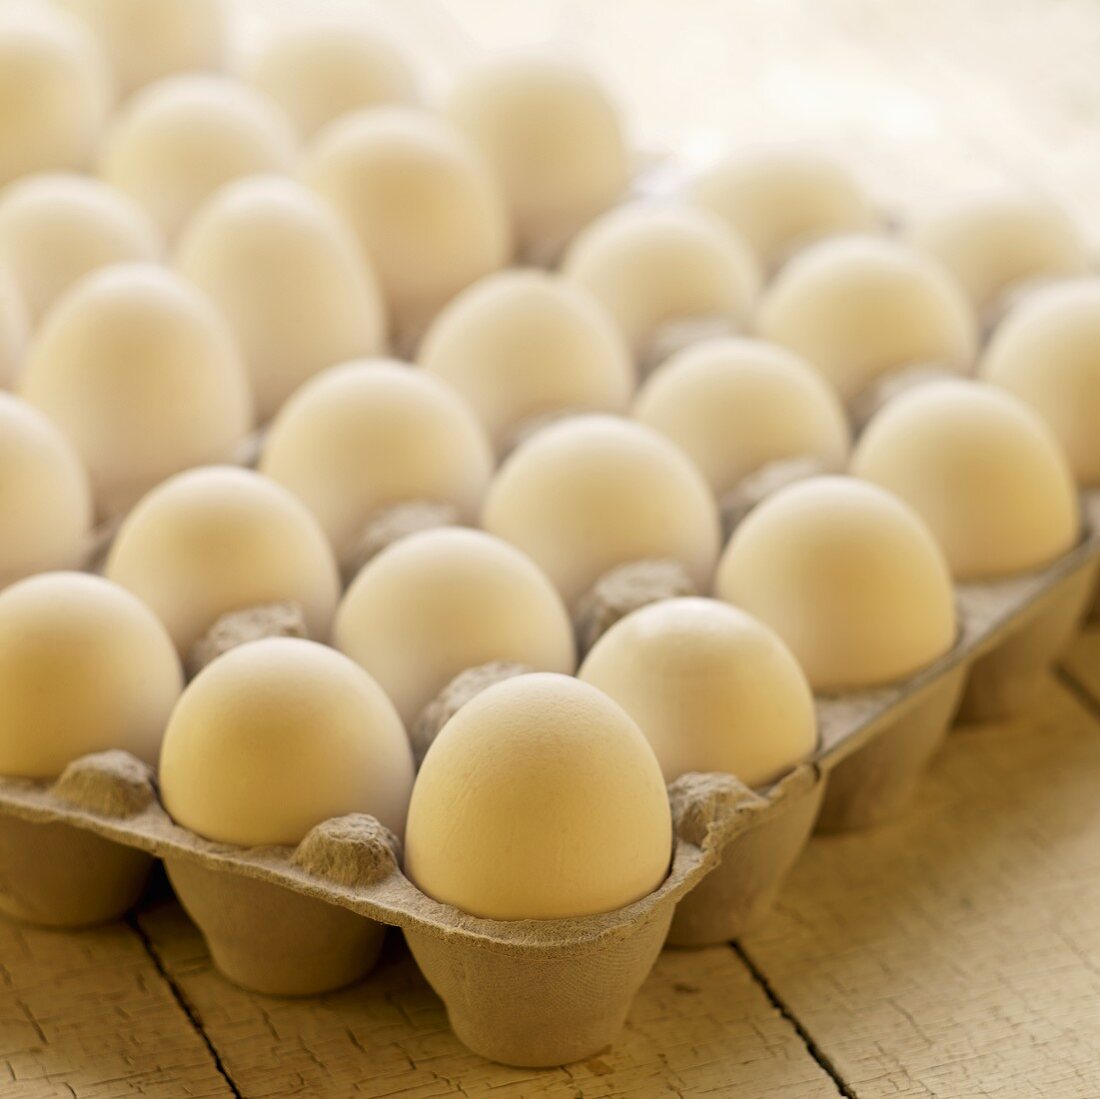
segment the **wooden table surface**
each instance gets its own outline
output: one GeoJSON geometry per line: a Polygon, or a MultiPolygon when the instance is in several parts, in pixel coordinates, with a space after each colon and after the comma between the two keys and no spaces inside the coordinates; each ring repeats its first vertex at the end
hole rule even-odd
{"type": "MultiPolygon", "coordinates": [[[[585,1063],[547,1072],[505,1069],[470,1054],[450,1034],[443,1011],[394,933],[377,971],[364,983],[335,995],[300,1001],[260,997],[234,988],[213,970],[201,938],[163,886],[129,921],[73,935],[0,923],[0,1096],[100,1099],[127,1096],[556,1096],[587,1099],[604,1096],[891,1097],[1090,1099],[1100,1096],[1100,631],[1080,638],[1026,716],[1013,722],[961,729],[952,736],[905,818],[866,834],[814,839],[791,876],[770,925],[739,946],[664,953],[638,997],[619,1043],[585,1063]]],[[[441,0],[380,4],[406,38],[431,38],[441,65],[463,52],[551,37],[567,41],[607,72],[632,110],[642,142],[707,155],[726,142],[791,137],[848,152],[883,199],[907,207],[955,187],[1013,178],[1044,187],[1072,206],[1100,238],[1100,75],[1100,10],[1086,0],[994,0],[876,3],[871,0],[629,0],[611,5],[571,0],[441,0]]],[[[285,0],[247,0],[260,17],[285,0]]]]}

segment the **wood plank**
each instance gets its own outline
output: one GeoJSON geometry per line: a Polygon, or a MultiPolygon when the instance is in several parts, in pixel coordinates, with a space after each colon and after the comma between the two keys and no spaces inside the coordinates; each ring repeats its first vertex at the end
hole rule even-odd
{"type": "Polygon", "coordinates": [[[398,936],[392,935],[376,972],[352,989],[312,999],[295,1000],[258,996],[233,987],[213,969],[201,936],[175,902],[162,902],[143,911],[139,920],[164,967],[180,989],[241,1094],[256,1097],[296,1094],[355,1095],[370,1099],[399,1095],[407,1099],[491,1094],[506,1099],[539,1096],[577,1097],[736,1094],[766,1099],[836,1099],[838,1088],[808,1053],[792,1026],[774,1009],[741,961],[727,947],[664,954],[636,1001],[624,1036],[613,1048],[581,1064],[544,1072],[505,1068],[479,1058],[460,1045],[449,1030],[441,1004],[419,974],[398,936]]]}
{"type": "Polygon", "coordinates": [[[1095,702],[1100,714],[1100,626],[1092,626],[1075,640],[1061,661],[1063,670],[1070,680],[1095,702]]]}
{"type": "Polygon", "coordinates": [[[1100,817],[1097,813],[1096,777],[1100,772],[1100,724],[1069,690],[1051,679],[1030,714],[1022,720],[960,730],[951,737],[910,814],[874,832],[815,840],[791,877],[773,922],[746,943],[746,954],[859,1099],[906,1096],[1072,1099],[1100,1095],[1100,817]]]}
{"type": "Polygon", "coordinates": [[[197,1033],[135,931],[123,922],[81,932],[58,932],[17,925],[0,918],[0,1094],[29,1099],[51,1099],[56,1096],[104,1099],[139,1096],[228,1097],[232,1092],[201,1035],[197,1033]]]}

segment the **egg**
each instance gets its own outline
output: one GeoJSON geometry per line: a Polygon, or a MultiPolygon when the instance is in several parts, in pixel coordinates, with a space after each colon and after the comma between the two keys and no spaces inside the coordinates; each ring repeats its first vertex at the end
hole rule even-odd
{"type": "Polygon", "coordinates": [[[187,687],[171,715],[160,756],[159,783],[164,806],[175,822],[212,841],[247,846],[299,843],[312,828],[328,819],[354,813],[370,814],[400,837],[414,777],[411,753],[399,716],[377,683],[347,657],[312,641],[276,637],[244,645],[215,660],[187,687]]]}
{"type": "Polygon", "coordinates": [[[473,916],[503,920],[570,918],[610,911],[645,897],[659,886],[667,874],[671,853],[671,821],[667,794],[656,758],[637,726],[618,705],[590,685],[555,673],[516,676],[489,688],[462,707],[444,727],[425,758],[413,789],[406,834],[405,871],[426,894],[473,916]]]}
{"type": "Polygon", "coordinates": [[[214,70],[222,66],[227,47],[228,13],[225,0],[111,0],[63,0],[64,4],[87,23],[105,51],[120,95],[127,96],[142,86],[162,77],[189,71],[214,70]]]}
{"type": "Polygon", "coordinates": [[[848,477],[822,477],[805,480],[779,490],[761,503],[736,527],[719,563],[715,588],[718,597],[744,610],[773,629],[792,651],[815,690],[829,691],[878,685],[906,677],[946,653],[956,639],[956,621],[950,573],[942,551],[922,519],[907,505],[879,487],[848,477]]]}
{"type": "Polygon", "coordinates": [[[138,599],[106,579],[81,573],[51,572],[19,581],[0,592],[0,774],[33,778],[56,777],[75,758],[113,748],[128,751],[151,765],[156,761],[165,727],[183,684],[179,661],[164,628],[138,599]]]}
{"type": "Polygon", "coordinates": [[[473,67],[460,77],[444,107],[448,116],[484,153],[498,177],[507,200],[518,240],[525,246],[555,251],[578,229],[618,201],[629,186],[630,158],[619,113],[607,91],[593,74],[567,57],[534,54],[496,59],[473,67]]]}
{"type": "Polygon", "coordinates": [[[579,416],[546,426],[522,443],[503,464],[489,487],[482,510],[482,527],[525,551],[550,577],[571,609],[614,566],[646,559],[670,559],[681,563],[699,588],[708,586],[719,548],[720,536],[716,505],[704,479],[678,448],[648,427],[608,416],[579,416]]]}
{"type": "Polygon", "coordinates": [[[56,169],[82,169],[88,166],[113,98],[103,58],[91,34],[79,21],[52,5],[21,0],[10,0],[0,6],[0,185],[32,172],[56,169]]]}
{"type": "Polygon", "coordinates": [[[406,331],[417,331],[438,309],[464,287],[506,264],[512,248],[503,199],[486,163],[462,135],[442,120],[409,108],[387,107],[363,110],[336,120],[321,132],[313,144],[304,169],[305,179],[353,226],[362,247],[373,262],[396,321],[406,331]]]}
{"type": "Polygon", "coordinates": [[[309,138],[334,119],[359,109],[394,104],[414,104],[420,96],[410,59],[379,29],[356,19],[309,12],[298,16],[275,28],[240,68],[245,79],[280,105],[302,138],[309,138]]]}
{"type": "Polygon", "coordinates": [[[553,275],[531,270],[513,270],[488,276],[464,291],[441,312],[426,333],[417,355],[421,366],[456,389],[476,413],[499,450],[505,449],[524,420],[563,410],[623,411],[633,391],[634,369],[624,341],[597,301],[584,288],[553,275]]]}
{"type": "Polygon", "coordinates": [[[612,698],[634,719],[654,750],[667,783],[688,772],[719,772],[733,774],[749,787],[764,787],[813,753],[817,740],[813,695],[805,676],[789,649],[774,631],[736,608],[711,599],[683,598],[652,603],[623,618],[600,638],[583,663],[578,676],[612,698]]]}
{"type": "Polygon", "coordinates": [[[286,403],[266,435],[259,469],[303,501],[323,527],[343,562],[353,555],[369,521],[382,509],[410,501],[453,504],[463,519],[473,519],[492,471],[492,450],[482,428],[457,394],[433,376],[393,360],[368,360],[342,364],[313,378],[286,403]]]}
{"type": "Polygon", "coordinates": [[[462,671],[492,662],[511,661],[544,671],[572,673],[576,660],[572,624],[560,597],[548,579],[530,559],[509,544],[481,531],[446,527],[415,534],[400,540],[371,560],[354,579],[338,610],[334,628],[334,644],[369,672],[387,692],[410,730],[426,706],[462,671]]]}
{"type": "Polygon", "coordinates": [[[16,282],[8,270],[0,262],[0,389],[12,386],[20,370],[28,338],[29,323],[25,304],[16,282]]]}
{"type": "Polygon", "coordinates": [[[1068,461],[1046,424],[1015,396],[979,382],[954,379],[913,388],[888,403],[869,423],[852,456],[852,474],[878,484],[909,504],[923,518],[943,548],[954,576],[963,581],[1009,575],[1044,565],[1071,549],[1079,537],[1080,523],[1076,491],[1068,461]]]}
{"type": "Polygon", "coordinates": [[[198,210],[182,236],[176,255],[176,268],[199,287],[220,309],[231,327],[248,365],[258,418],[266,422],[300,384],[324,368],[347,359],[380,351],[384,343],[386,322],[379,288],[373,270],[360,254],[350,231],[312,191],[288,179],[272,176],[255,176],[226,185],[198,210]]]}
{"type": "Polygon", "coordinates": [[[331,550],[313,515],[291,494],[272,481],[252,471],[226,467],[212,467],[184,472],[164,482],[142,499],[121,524],[106,561],[104,574],[141,598],[162,620],[183,656],[223,614],[271,603],[290,602],[301,607],[311,638],[327,640],[339,593],[339,578],[331,550]]]}
{"type": "Polygon", "coordinates": [[[964,196],[928,213],[908,227],[906,235],[913,246],[935,258],[953,275],[976,310],[986,312],[1010,291],[1031,280],[1086,274],[1090,266],[1087,246],[1082,232],[1056,204],[1022,191],[1005,190],[964,196]]]}
{"type": "Polygon", "coordinates": [[[252,405],[245,370],[227,327],[211,305],[198,291],[169,271],[146,263],[106,267],[83,278],[57,303],[39,329],[20,378],[20,392],[58,424],[75,447],[92,478],[98,510],[105,515],[129,506],[150,487],[183,468],[232,458],[252,426],[252,405]]]}
{"type": "Polygon", "coordinates": [[[166,77],[140,90],[111,123],[99,152],[98,167],[100,177],[130,195],[149,211],[167,240],[173,241],[195,210],[220,187],[231,180],[254,174],[291,171],[296,157],[296,141],[289,123],[272,101],[243,82],[222,75],[188,74],[166,77]]]}
{"type": "Polygon", "coordinates": [[[70,442],[42,413],[20,399],[0,391],[0,531],[0,587],[29,574],[50,569],[79,567],[89,546],[92,523],[92,502],[88,478],[70,442]]]}
{"type": "Polygon", "coordinates": [[[762,299],[756,322],[757,333],[800,354],[815,365],[846,400],[851,398],[887,373],[904,367],[934,365],[959,372],[968,368],[976,347],[975,321],[968,303],[949,275],[932,260],[890,239],[856,235],[831,238],[805,250],[784,266],[762,299]]]}
{"type": "Polygon", "coordinates": [[[804,359],[783,347],[758,340],[731,338],[701,341],[670,357],[647,380],[633,405],[633,417],[675,442],[694,462],[717,496],[729,492],[744,477],[770,463],[795,458],[817,458],[826,469],[842,470],[848,456],[850,434],[844,410],[834,391],[804,359]]]}
{"type": "Polygon", "coordinates": [[[19,180],[0,192],[0,261],[8,267],[20,287],[33,324],[39,321],[52,304],[81,277],[106,265],[128,262],[152,262],[161,259],[162,247],[159,232],[144,209],[127,195],[92,177],[66,173],[44,173],[19,180]]]}
{"type": "Polygon", "coordinates": [[[750,246],[762,270],[775,270],[796,250],[825,236],[874,230],[880,221],[870,200],[851,173],[841,163],[828,156],[807,149],[773,148],[761,149],[724,159],[692,179],[687,190],[690,200],[718,216],[750,246]]]}
{"type": "Polygon", "coordinates": [[[1010,313],[997,328],[981,360],[979,370],[984,379],[1016,395],[1042,417],[1066,451],[1078,482],[1087,486],[1100,485],[1100,279],[1070,281],[1038,291],[1010,313]]]}
{"type": "Polygon", "coordinates": [[[713,214],[684,204],[635,202],[602,215],[583,230],[572,243],[563,260],[562,273],[588,289],[603,304],[635,353],[642,355],[660,335],[662,327],[672,323],[719,319],[734,327],[746,322],[758,291],[759,273],[748,247],[713,214]]]}

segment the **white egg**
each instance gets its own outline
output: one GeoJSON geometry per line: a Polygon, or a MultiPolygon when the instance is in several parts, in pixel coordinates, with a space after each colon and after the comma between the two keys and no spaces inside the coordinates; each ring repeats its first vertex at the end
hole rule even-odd
{"type": "Polygon", "coordinates": [[[206,293],[227,319],[248,364],[258,419],[264,423],[305,380],[332,364],[382,350],[386,322],[380,292],[372,269],[359,252],[351,232],[312,191],[288,179],[272,176],[255,176],[226,185],[198,210],[183,233],[176,255],[177,269],[206,293]]]}
{"type": "Polygon", "coordinates": [[[169,716],[182,687],[182,673],[176,653],[162,625],[138,599],[108,580],[81,573],[55,572],[24,579],[0,592],[0,774],[40,778],[57,776],[73,760],[87,754],[114,749],[125,750],[154,765],[169,716]]]}
{"type": "Polygon", "coordinates": [[[633,390],[634,368],[622,338],[598,302],[584,288],[556,276],[532,270],[513,270],[489,276],[460,293],[437,317],[425,335],[417,356],[421,365],[457,390],[478,416],[498,448],[505,448],[523,420],[561,410],[623,411],[633,390]]]}
{"type": "Polygon", "coordinates": [[[345,364],[317,375],[287,402],[267,433],[260,463],[260,470],[296,495],[317,517],[343,562],[353,554],[368,522],[383,508],[414,501],[453,504],[465,520],[473,520],[492,471],[492,450],[477,420],[454,392],[429,374],[395,361],[373,360],[345,364]]]}
{"type": "Polygon", "coordinates": [[[11,273],[0,263],[0,389],[13,386],[21,369],[29,333],[29,322],[23,297],[11,273]]]}
{"type": "Polygon", "coordinates": [[[1079,538],[1080,522],[1076,491],[1068,461],[1049,428],[1021,400],[995,387],[961,379],[928,383],[905,392],[886,404],[868,424],[852,456],[851,473],[881,486],[909,504],[922,517],[943,548],[954,576],[961,580],[984,579],[1016,573],[1044,565],[1069,550],[1079,538]]]}
{"type": "Polygon", "coordinates": [[[757,505],[734,531],[717,570],[716,594],[770,626],[791,649],[815,690],[839,690],[881,684],[907,676],[949,651],[956,638],[955,606],[948,565],[931,532],[911,508],[881,488],[846,476],[807,479],[780,490],[757,505]]]}
{"type": "Polygon", "coordinates": [[[101,514],[122,510],[164,478],[189,466],[232,459],[252,426],[252,405],[245,369],[226,325],[211,305],[195,288],[167,270],[146,263],[106,267],[83,278],[61,298],[39,329],[20,378],[21,393],[54,420],[72,442],[90,474],[101,514]]]}
{"type": "Polygon", "coordinates": [[[311,638],[327,641],[339,593],[339,579],[331,549],[312,515],[295,497],[269,479],[248,470],[212,466],[176,475],[149,493],[125,518],[111,547],[104,574],[141,598],[161,618],[182,656],[223,614],[270,603],[291,602],[302,610],[311,638]]]}
{"type": "Polygon", "coordinates": [[[462,707],[443,729],[426,756],[412,793],[406,835],[405,872],[428,895],[471,915],[502,920],[567,918],[606,912],[643,898],[657,888],[667,874],[671,852],[671,820],[666,790],[656,758],[637,726],[618,705],[589,685],[567,676],[546,673],[518,676],[489,688],[462,707]]]}
{"type": "Polygon", "coordinates": [[[208,839],[237,845],[298,844],[313,827],[328,819],[354,813],[370,814],[400,837],[414,776],[411,752],[400,719],[384,693],[370,676],[346,657],[312,641],[277,637],[241,646],[215,660],[185,690],[170,718],[160,757],[159,782],[165,808],[177,823],[208,839]]]}

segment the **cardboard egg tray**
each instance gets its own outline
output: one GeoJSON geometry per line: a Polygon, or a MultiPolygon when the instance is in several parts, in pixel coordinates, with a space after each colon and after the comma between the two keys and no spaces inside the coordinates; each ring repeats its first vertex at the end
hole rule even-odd
{"type": "Polygon", "coordinates": [[[203,931],[216,964],[231,980],[259,992],[305,996],[350,983],[370,971],[387,925],[401,928],[426,978],[444,1001],[455,1034],[473,1050],[491,1059],[523,1066],[551,1066],[587,1057],[614,1041],[636,992],[665,942],[682,945],[730,941],[760,921],[813,830],[861,827],[889,817],[905,803],[950,725],[958,704],[974,714],[1001,712],[1018,704],[1075,629],[1087,606],[1100,562],[1100,491],[1084,497],[1086,535],[1075,549],[1042,571],[1002,581],[958,586],[960,634],[950,653],[903,683],[817,699],[821,744],[814,757],[766,790],[750,791],[728,774],[685,775],[669,786],[676,837],[669,874],[658,891],[606,915],[560,920],[495,921],[472,917],[423,895],[401,872],[398,841],[368,815],[342,817],[320,824],[296,847],[241,848],[211,843],[174,824],[159,803],[154,776],[146,766],[122,751],[77,759],[57,781],[0,778],[0,911],[19,919],[71,928],[118,917],[136,903],[155,859],[162,859],[180,900],[203,931]]]}

